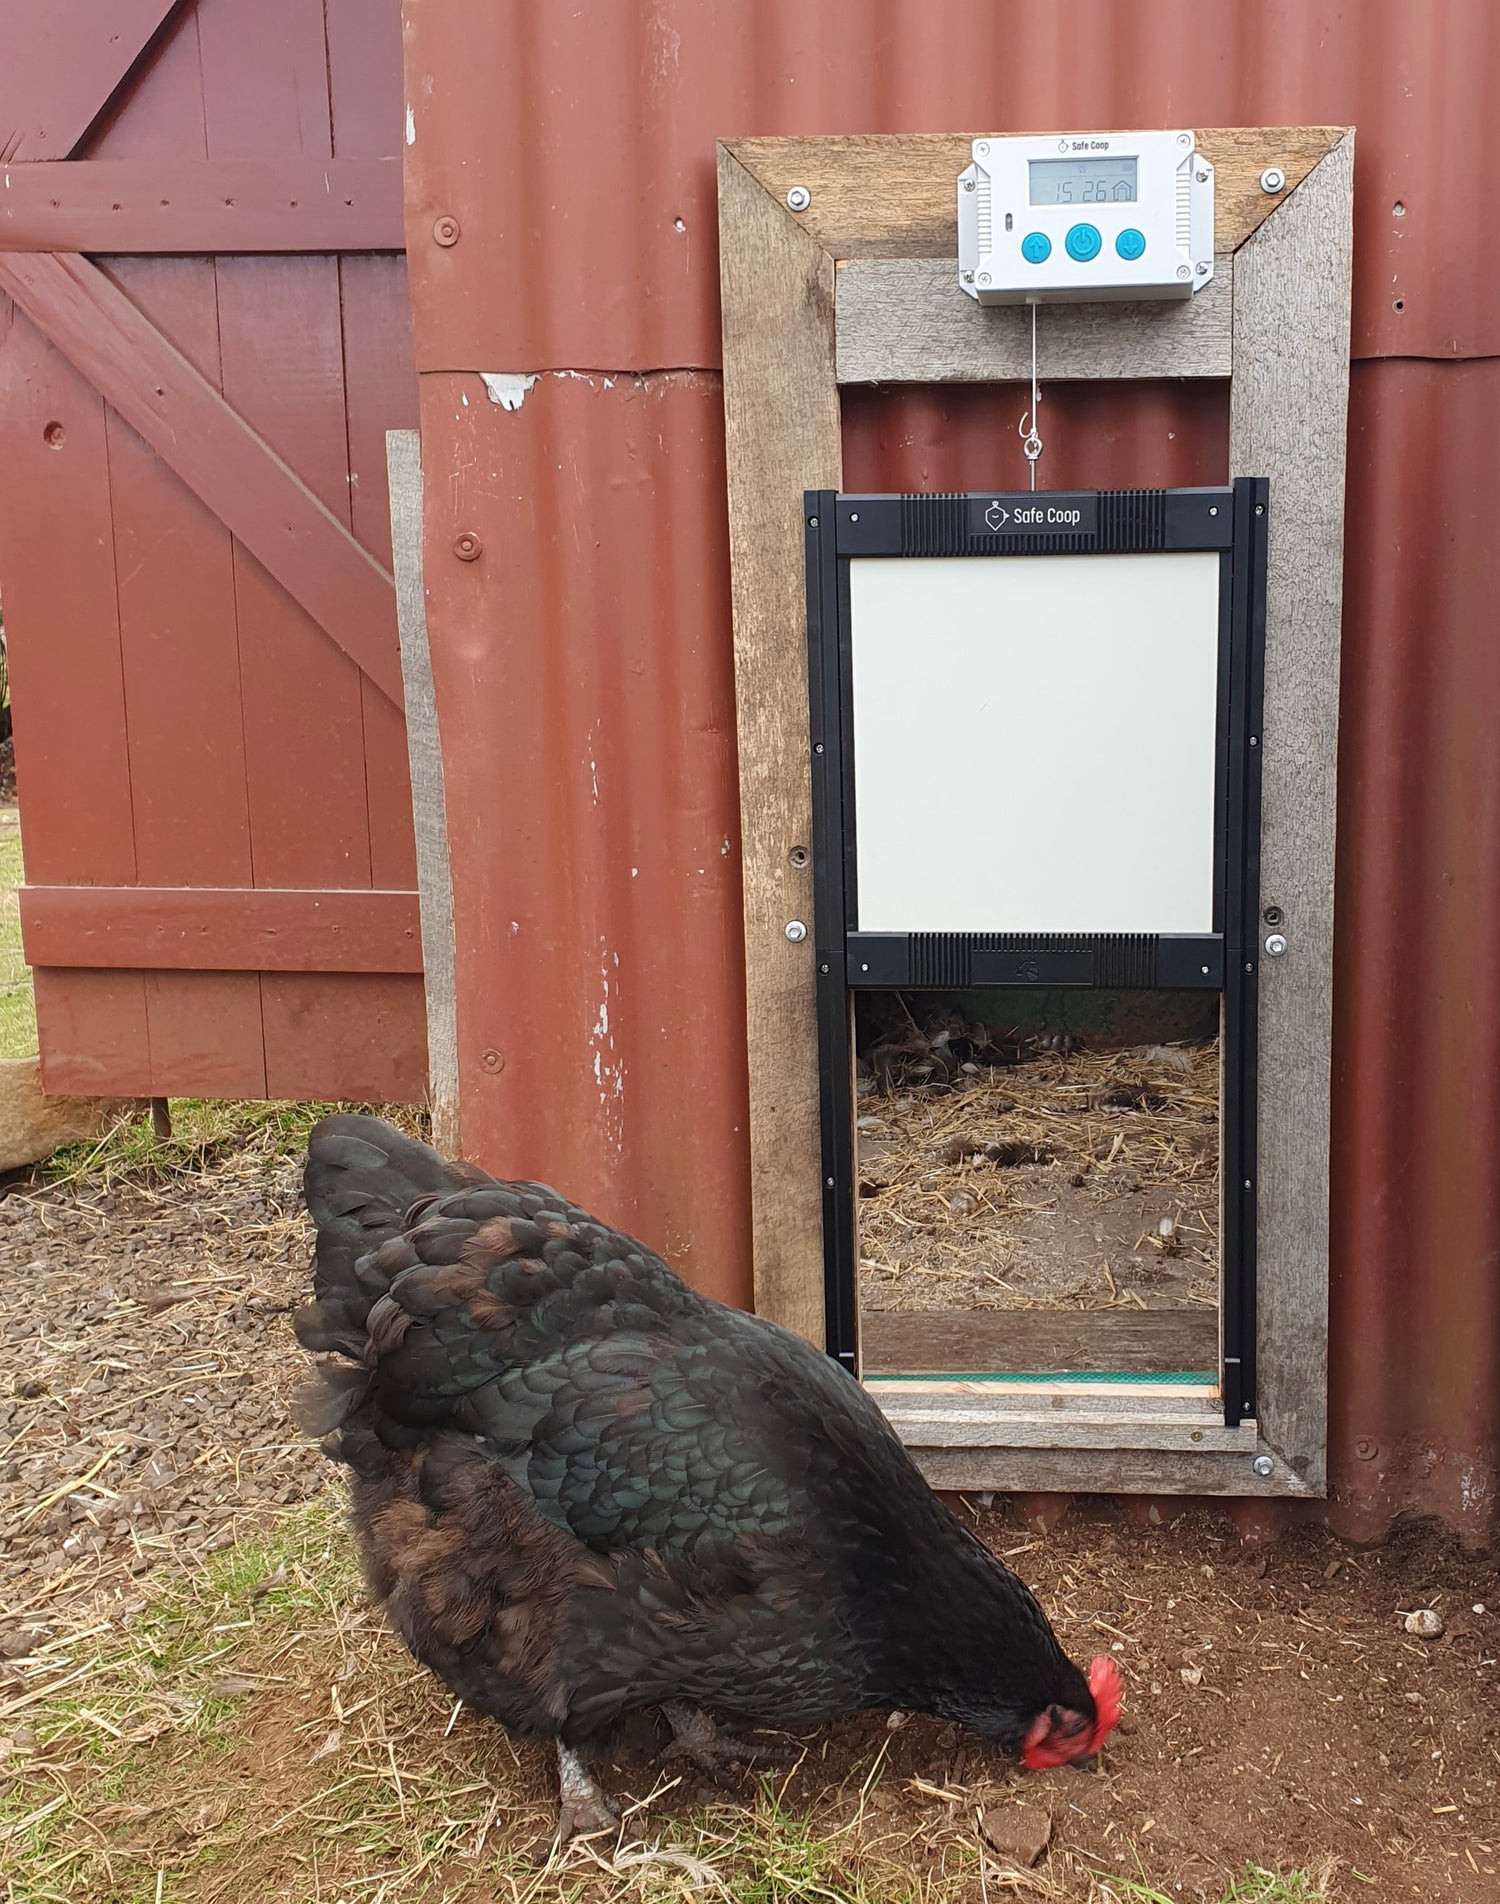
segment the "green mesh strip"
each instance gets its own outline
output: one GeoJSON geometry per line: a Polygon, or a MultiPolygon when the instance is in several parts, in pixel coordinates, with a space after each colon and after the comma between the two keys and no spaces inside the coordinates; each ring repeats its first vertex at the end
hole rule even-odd
{"type": "Polygon", "coordinates": [[[988,1382],[1006,1384],[1049,1383],[1080,1383],[1167,1386],[1217,1386],[1218,1377],[1213,1371],[1181,1371],[1159,1372],[1131,1371],[994,1372],[886,1372],[863,1375],[864,1383],[925,1381],[988,1382]]]}

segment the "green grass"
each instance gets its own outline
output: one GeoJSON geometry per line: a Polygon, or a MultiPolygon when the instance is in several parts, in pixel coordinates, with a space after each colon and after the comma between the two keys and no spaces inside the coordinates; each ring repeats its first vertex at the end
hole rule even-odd
{"type": "Polygon", "coordinates": [[[87,1183],[90,1187],[107,1187],[120,1178],[160,1179],[198,1172],[236,1155],[271,1163],[300,1153],[314,1124],[325,1115],[338,1110],[371,1109],[412,1134],[425,1138],[429,1130],[426,1113],[413,1107],[222,1100],[172,1099],[169,1103],[171,1137],[158,1139],[149,1114],[127,1116],[98,1138],[62,1146],[39,1170],[39,1180],[55,1185],[87,1183]]]}
{"type": "Polygon", "coordinates": [[[0,1059],[18,1059],[35,1055],[38,1048],[34,995],[31,974],[22,954],[18,888],[23,879],[22,847],[19,824],[13,810],[0,809],[0,1059]]]}
{"type": "MultiPolygon", "coordinates": [[[[1249,1865],[1224,1894],[1221,1904],[1326,1904],[1326,1892],[1303,1871],[1279,1874],[1255,1865],[1249,1865]]],[[[1180,1904],[1180,1900],[1149,1884],[1108,1873],[1098,1873],[1101,1882],[1122,1897],[1137,1900],[1142,1904],[1180,1904]]]]}

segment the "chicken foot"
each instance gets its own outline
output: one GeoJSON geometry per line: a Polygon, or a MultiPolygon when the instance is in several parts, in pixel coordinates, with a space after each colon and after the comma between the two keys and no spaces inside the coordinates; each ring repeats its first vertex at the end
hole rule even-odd
{"type": "Polygon", "coordinates": [[[705,1711],[682,1704],[665,1702],[662,1709],[672,1728],[674,1738],[665,1755],[668,1759],[680,1757],[686,1758],[705,1772],[712,1772],[721,1765],[785,1764],[798,1757],[798,1749],[742,1740],[722,1730],[705,1711]]]}
{"type": "Polygon", "coordinates": [[[559,1839],[565,1845],[573,1838],[615,1831],[619,1823],[618,1815],[576,1751],[557,1741],[560,1793],[559,1820],[559,1839]]]}

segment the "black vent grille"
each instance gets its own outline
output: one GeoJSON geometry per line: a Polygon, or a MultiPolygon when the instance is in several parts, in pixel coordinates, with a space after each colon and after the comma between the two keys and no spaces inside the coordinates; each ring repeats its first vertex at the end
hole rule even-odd
{"type": "Polygon", "coordinates": [[[1112,935],[1098,941],[1097,984],[1106,987],[1133,988],[1154,988],[1157,982],[1157,938],[1153,935],[1112,935]]]}
{"type": "Polygon", "coordinates": [[[1156,551],[1166,547],[1166,493],[1163,489],[1098,491],[1097,533],[1058,534],[1052,533],[995,535],[972,532],[969,509],[974,498],[964,493],[907,493],[899,497],[901,552],[909,556],[923,556],[1156,551]]]}
{"type": "Polygon", "coordinates": [[[1125,989],[1156,988],[1158,939],[1155,935],[978,934],[914,933],[907,936],[908,984],[933,989],[963,989],[971,985],[974,953],[1093,953],[1095,986],[1125,989]]]}
{"type": "Polygon", "coordinates": [[[977,941],[968,935],[932,933],[913,933],[908,936],[908,959],[912,985],[937,989],[966,989],[971,981],[971,952],[977,941]]]}
{"type": "Polygon", "coordinates": [[[1098,546],[1102,549],[1124,552],[1161,550],[1165,545],[1166,515],[1166,493],[1163,489],[1099,491],[1099,527],[1098,546]]]}
{"type": "Polygon", "coordinates": [[[956,493],[904,494],[900,497],[902,549],[904,554],[915,556],[950,555],[974,552],[983,543],[998,542],[999,538],[970,538],[967,525],[968,496],[956,493]]]}

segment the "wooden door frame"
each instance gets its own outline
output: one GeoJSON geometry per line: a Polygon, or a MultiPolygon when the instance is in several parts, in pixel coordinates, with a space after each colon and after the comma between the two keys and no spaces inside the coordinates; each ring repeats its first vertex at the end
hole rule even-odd
{"type": "MultiPolygon", "coordinates": [[[[1326,1491],[1328,1191],[1335,784],[1352,226],[1352,128],[1200,129],[1197,140],[1216,168],[1215,283],[1187,304],[1057,307],[1044,329],[1043,379],[1217,376],[1230,382],[1230,475],[1267,475],[1272,483],[1263,751],[1262,900],[1283,910],[1289,950],[1260,976],[1258,1420],[1225,1430],[1207,1391],[1127,1396],[1083,1385],[881,1382],[877,1395],[934,1483],[953,1487],[1316,1496],[1326,1491]],[[1260,180],[1273,166],[1285,176],[1274,194],[1260,180]]],[[[813,939],[787,936],[788,923],[812,919],[802,492],[841,486],[840,383],[1016,380],[1023,367],[1018,313],[979,308],[954,285],[956,178],[971,156],[969,135],[734,139],[718,146],[725,403],[742,813],[756,1309],[822,1344],[824,1292],[813,939]]]]}

